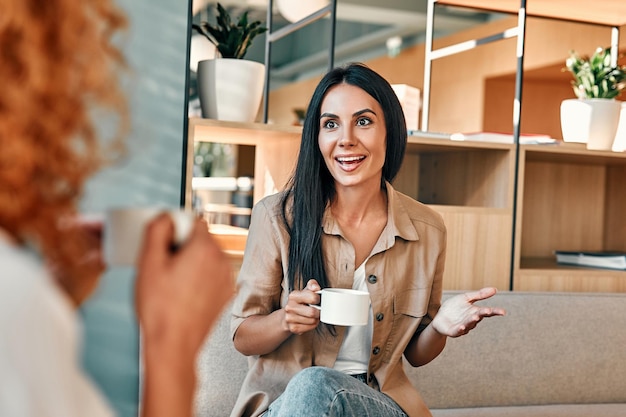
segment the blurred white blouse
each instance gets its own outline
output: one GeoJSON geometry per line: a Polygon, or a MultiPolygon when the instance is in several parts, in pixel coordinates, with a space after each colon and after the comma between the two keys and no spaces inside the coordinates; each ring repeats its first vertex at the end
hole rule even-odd
{"type": "Polygon", "coordinates": [[[81,330],[79,319],[70,301],[54,283],[38,259],[26,250],[11,243],[4,231],[0,230],[0,417],[85,417],[109,417],[114,415],[104,398],[82,369],[80,359],[81,330]]]}

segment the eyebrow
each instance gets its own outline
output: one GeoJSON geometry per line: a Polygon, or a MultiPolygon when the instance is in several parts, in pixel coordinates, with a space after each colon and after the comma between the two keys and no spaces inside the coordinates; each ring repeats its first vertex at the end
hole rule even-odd
{"type": "MultiPolygon", "coordinates": [[[[372,109],[366,108],[353,113],[353,117],[356,117],[366,113],[371,113],[375,115],[376,115],[376,111],[375,113],[372,109]]],[[[338,117],[337,115],[330,113],[324,113],[320,115],[320,119],[327,117],[334,118],[338,117]]]]}

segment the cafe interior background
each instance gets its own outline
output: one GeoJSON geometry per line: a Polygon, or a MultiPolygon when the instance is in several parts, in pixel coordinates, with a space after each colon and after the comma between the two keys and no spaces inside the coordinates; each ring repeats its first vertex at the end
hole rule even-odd
{"type": "MultiPolygon", "coordinates": [[[[427,1],[392,0],[384,3],[374,0],[338,0],[336,7],[336,15],[333,64],[337,65],[349,62],[364,62],[382,56],[394,57],[404,49],[425,41],[427,1]]],[[[251,169],[254,159],[254,146],[199,142],[194,145],[193,166],[193,199],[191,204],[196,210],[204,212],[210,222],[247,228],[253,200],[254,175],[251,169]]],[[[306,111],[306,94],[292,97],[286,105],[283,101],[279,110],[273,109],[272,93],[288,85],[305,80],[318,79],[329,67],[329,52],[331,40],[331,20],[327,15],[272,42],[269,60],[268,113],[267,123],[282,125],[301,125],[303,115],[306,111]]],[[[503,14],[443,6],[437,13],[436,37],[443,36],[503,17],[503,14]]],[[[189,100],[189,117],[202,117],[197,80],[198,61],[215,58],[215,48],[206,37],[194,30],[190,41],[189,100]]],[[[271,32],[275,33],[328,5],[328,0],[313,0],[306,2],[287,0],[275,0],[273,4],[271,32]]],[[[268,2],[264,0],[224,0],[220,2],[234,19],[247,12],[249,21],[260,21],[267,27],[268,2]]],[[[207,21],[214,25],[217,13],[216,2],[205,0],[193,0],[192,21],[196,24],[207,21]]],[[[244,59],[265,64],[266,33],[254,39],[244,59]]],[[[417,130],[419,106],[419,88],[402,85],[403,91],[410,91],[412,108],[406,116],[412,115],[417,130]]],[[[263,121],[263,108],[261,104],[256,121],[263,121]]]]}
{"type": "MultiPolygon", "coordinates": [[[[210,220],[245,229],[254,190],[254,173],[244,161],[254,160],[254,148],[243,145],[194,145],[187,138],[189,118],[200,117],[195,68],[199,59],[210,57],[210,44],[191,29],[191,23],[214,19],[216,2],[201,0],[117,0],[130,17],[129,34],[121,40],[132,70],[126,80],[131,107],[133,128],[129,140],[129,152],[123,161],[99,174],[89,183],[82,207],[83,212],[96,213],[114,205],[189,205],[210,215],[210,220]],[[190,180],[197,182],[191,201],[186,201],[190,180]]],[[[140,338],[133,307],[133,270],[128,268],[114,268],[106,272],[96,293],[81,309],[85,330],[84,365],[109,398],[120,417],[136,416],[140,401],[140,338]]],[[[395,58],[425,41],[427,0],[337,0],[334,64],[385,59],[393,67],[395,58]]],[[[269,124],[296,126],[309,94],[279,95],[293,85],[306,85],[309,89],[329,67],[330,21],[326,16],[276,42],[272,47],[269,89],[271,97],[280,97],[280,102],[269,100],[269,124]]],[[[436,39],[511,16],[468,9],[442,7],[437,16],[436,39]]],[[[236,17],[248,10],[250,20],[267,21],[267,0],[222,0],[221,4],[236,17]]],[[[265,60],[265,34],[254,40],[246,59],[261,62],[265,60]]],[[[289,24],[278,3],[302,4],[299,0],[276,1],[272,13],[274,31],[289,24]]],[[[450,77],[455,83],[471,77],[472,68],[459,66],[450,77]]],[[[399,70],[405,73],[422,74],[421,65],[403,65],[399,70]]],[[[463,114],[470,124],[478,122],[466,116],[475,110],[470,108],[461,112],[454,110],[451,114],[463,114]]],[[[568,85],[569,76],[563,73],[560,79],[568,85]]],[[[504,123],[511,124],[510,112],[504,123]]]]}
{"type": "MultiPolygon", "coordinates": [[[[128,33],[120,40],[132,70],[125,80],[131,107],[132,130],[128,142],[128,153],[122,161],[96,175],[88,184],[81,208],[84,213],[100,213],[110,206],[151,204],[178,206],[184,201],[187,185],[186,173],[188,168],[187,117],[197,115],[198,106],[194,72],[190,67],[190,46],[198,40],[197,34],[191,30],[191,23],[212,18],[216,2],[176,0],[118,0],[118,4],[127,12],[130,22],[128,33]]],[[[133,270],[113,267],[104,274],[95,293],[81,308],[85,337],[83,361],[86,368],[111,402],[118,415],[125,417],[137,416],[140,400],[140,338],[133,305],[133,270]]],[[[397,36],[403,40],[401,48],[424,39],[426,0],[395,0],[384,2],[384,6],[373,0],[337,0],[335,63],[360,60],[387,53],[386,41],[397,36]]],[[[329,36],[327,17],[289,36],[273,46],[270,88],[274,89],[299,79],[318,76],[327,69],[329,36]]],[[[266,22],[267,2],[258,0],[223,0],[222,4],[235,15],[247,10],[250,18],[266,22]]],[[[453,32],[489,20],[489,14],[460,12],[442,21],[441,33],[453,32]]],[[[230,200],[235,193],[232,178],[249,177],[247,188],[254,186],[249,172],[236,173],[232,157],[223,159],[225,169],[209,173],[225,177],[231,191],[216,193],[219,197],[218,204],[232,204],[230,200]]],[[[264,58],[264,34],[253,43],[246,58],[262,62],[264,58]]],[[[273,12],[274,28],[288,24],[275,5],[273,12]]],[[[289,111],[284,115],[291,122],[297,122],[294,112],[289,111]]],[[[245,189],[238,195],[249,203],[248,193],[245,189]]],[[[299,101],[292,108],[303,107],[299,101]]]]}

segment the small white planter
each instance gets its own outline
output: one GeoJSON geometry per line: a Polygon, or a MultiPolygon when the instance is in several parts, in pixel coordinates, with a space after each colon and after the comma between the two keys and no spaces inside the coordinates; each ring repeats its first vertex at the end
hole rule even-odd
{"type": "Polygon", "coordinates": [[[258,112],[263,92],[265,76],[265,65],[251,60],[224,58],[203,60],[198,63],[198,91],[203,117],[225,121],[254,122],[258,112]]]}
{"type": "Polygon", "coordinates": [[[586,143],[587,149],[594,150],[611,150],[614,139],[616,134],[619,121],[621,106],[621,102],[611,99],[568,99],[562,101],[560,109],[561,124],[563,139],[566,142],[571,142],[586,143]]]}
{"type": "Polygon", "coordinates": [[[626,151],[626,102],[621,101],[620,121],[619,122],[615,138],[612,149],[615,152],[622,152],[626,151]]]}

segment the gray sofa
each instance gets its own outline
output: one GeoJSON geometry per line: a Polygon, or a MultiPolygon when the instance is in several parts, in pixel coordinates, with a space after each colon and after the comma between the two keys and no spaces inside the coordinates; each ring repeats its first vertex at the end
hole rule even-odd
{"type": "MultiPolygon", "coordinates": [[[[428,365],[418,368],[407,367],[408,376],[418,388],[435,417],[626,417],[626,294],[550,293],[501,292],[484,304],[505,307],[508,316],[485,320],[473,331],[464,337],[449,340],[443,353],[428,365]]],[[[196,397],[196,413],[197,417],[228,416],[246,372],[247,360],[232,347],[229,337],[228,310],[207,342],[198,360],[199,387],[196,397]]],[[[456,294],[446,291],[444,298],[456,294]]]]}

